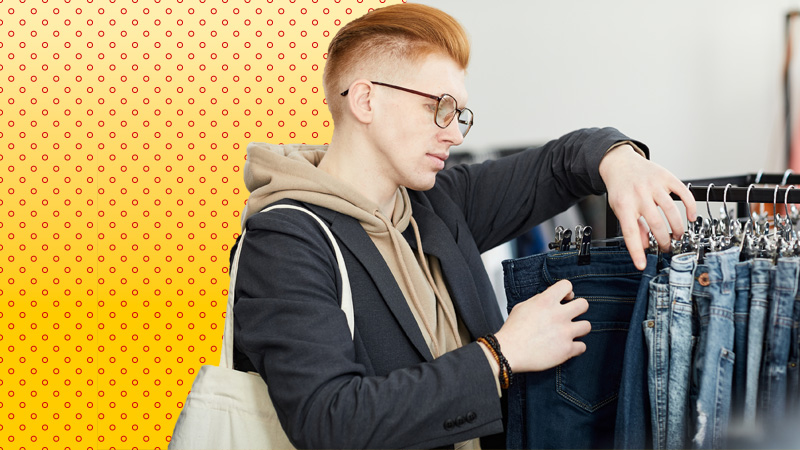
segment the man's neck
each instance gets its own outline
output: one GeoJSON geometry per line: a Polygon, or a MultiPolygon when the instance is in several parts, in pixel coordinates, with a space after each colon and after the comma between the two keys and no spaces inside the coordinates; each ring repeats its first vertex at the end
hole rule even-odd
{"type": "Polygon", "coordinates": [[[359,193],[376,204],[382,213],[391,220],[395,206],[397,186],[385,175],[378,170],[380,166],[374,159],[375,151],[362,145],[339,138],[335,132],[325,156],[318,167],[338,179],[353,186],[359,193]]]}

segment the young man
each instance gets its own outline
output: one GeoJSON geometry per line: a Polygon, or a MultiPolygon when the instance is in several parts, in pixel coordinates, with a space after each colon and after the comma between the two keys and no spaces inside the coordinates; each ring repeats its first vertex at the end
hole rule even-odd
{"type": "Polygon", "coordinates": [[[643,269],[643,216],[660,243],[670,242],[660,206],[675,233],[682,231],[681,219],[669,192],[678,192],[692,217],[695,207],[690,193],[676,178],[639,154],[647,149],[613,129],[582,129],[538,148],[495,161],[443,170],[451,146],[460,145],[472,123],[464,82],[470,47],[463,29],[453,18],[438,10],[417,4],[404,4],[376,10],[342,28],[330,44],[323,85],[336,128],[329,147],[250,145],[244,179],[251,194],[244,219],[246,228],[236,289],[235,324],[236,368],[257,371],[268,381],[270,394],[287,435],[299,447],[337,448],[438,447],[476,448],[482,436],[484,447],[504,447],[500,384],[506,384],[509,372],[545,370],[585,351],[585,344],[575,339],[590,332],[588,321],[574,320],[589,308],[585,299],[574,299],[567,280],[515,308],[504,323],[479,254],[515,237],[586,196],[607,190],[633,259],[643,269]],[[314,220],[302,212],[284,209],[254,214],[275,201],[307,207],[328,223],[341,248],[348,269],[355,311],[355,336],[351,336],[340,302],[341,279],[330,243],[314,220]]]}

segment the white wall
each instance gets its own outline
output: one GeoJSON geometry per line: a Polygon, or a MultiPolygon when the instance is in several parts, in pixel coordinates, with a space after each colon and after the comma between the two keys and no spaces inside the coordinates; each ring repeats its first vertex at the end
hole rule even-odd
{"type": "MultiPolygon", "coordinates": [[[[771,172],[784,171],[782,72],[784,53],[784,25],[786,11],[800,8],[799,0],[673,0],[669,2],[630,0],[551,0],[545,1],[426,0],[418,1],[440,8],[457,18],[470,33],[473,51],[466,84],[470,95],[469,107],[476,113],[476,123],[462,149],[480,152],[543,142],[569,131],[586,126],[613,126],[651,146],[652,159],[684,179],[750,173],[762,168],[771,172]]],[[[800,93],[800,63],[793,68],[795,91],[800,93]]],[[[800,117],[800,96],[795,95],[796,114],[800,117]]],[[[800,48],[800,27],[796,27],[797,43],[800,48]]]]}

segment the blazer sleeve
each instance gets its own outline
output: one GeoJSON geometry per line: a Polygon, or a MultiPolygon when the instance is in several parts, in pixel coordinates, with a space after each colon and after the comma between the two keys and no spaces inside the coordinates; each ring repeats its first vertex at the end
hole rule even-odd
{"type": "Polygon", "coordinates": [[[367,376],[366,367],[356,361],[354,346],[344,314],[340,309],[338,268],[330,243],[313,219],[297,211],[280,210],[256,215],[248,220],[235,287],[234,334],[236,348],[247,355],[265,381],[282,425],[293,444],[299,448],[418,448],[442,446],[502,431],[502,414],[493,374],[478,344],[473,343],[428,362],[390,372],[387,376],[367,376]]]}
{"type": "Polygon", "coordinates": [[[463,212],[481,253],[516,237],[538,224],[565,210],[587,195],[605,193],[605,185],[599,173],[600,160],[614,144],[624,141],[631,141],[648,155],[648,149],[644,144],[630,139],[614,128],[590,128],[569,133],[538,148],[531,148],[514,155],[474,165],[462,165],[440,172],[434,190],[451,198],[463,212]]]}

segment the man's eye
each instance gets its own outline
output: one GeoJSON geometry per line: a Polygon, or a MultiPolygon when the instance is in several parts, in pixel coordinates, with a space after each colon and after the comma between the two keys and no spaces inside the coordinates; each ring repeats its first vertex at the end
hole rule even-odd
{"type": "Polygon", "coordinates": [[[435,104],[426,104],[427,110],[428,108],[431,113],[436,112],[437,105],[435,104]]]}

